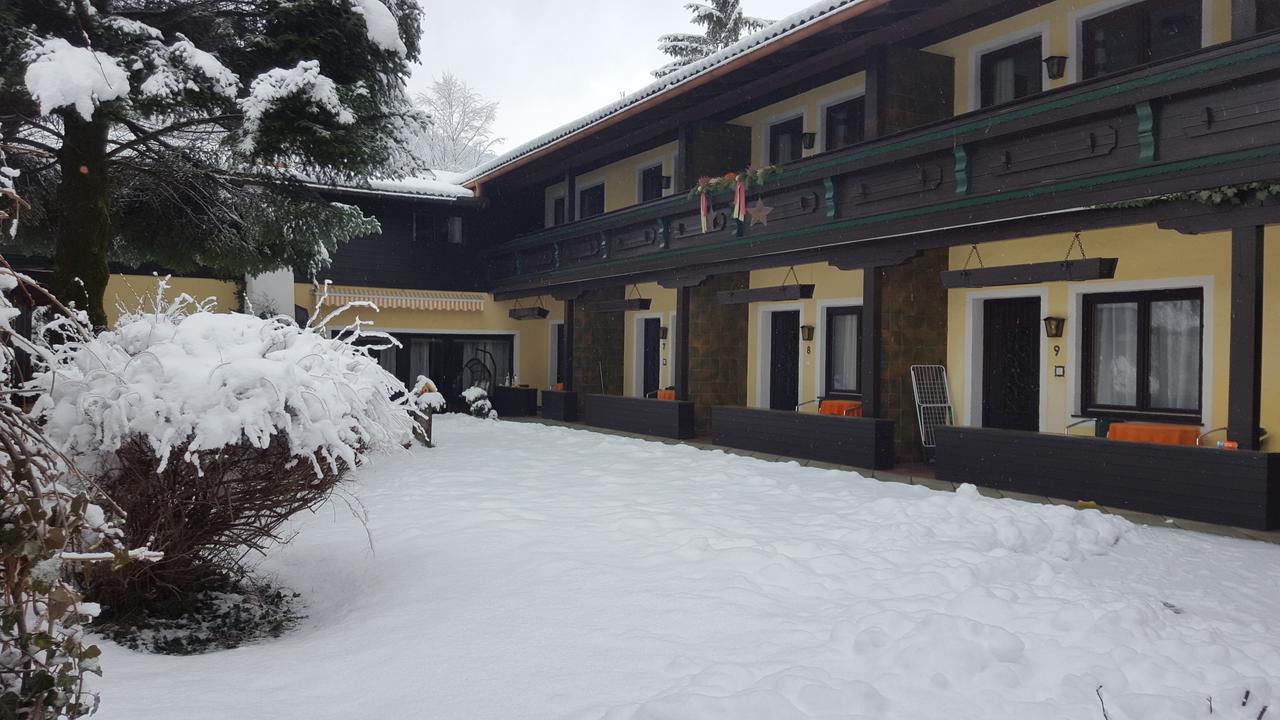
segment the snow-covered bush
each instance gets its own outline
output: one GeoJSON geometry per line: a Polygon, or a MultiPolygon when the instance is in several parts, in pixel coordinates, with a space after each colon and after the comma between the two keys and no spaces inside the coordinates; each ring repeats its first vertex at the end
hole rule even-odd
{"type": "Polygon", "coordinates": [[[497,412],[493,409],[487,393],[484,389],[477,386],[473,386],[463,391],[462,394],[463,399],[467,402],[469,414],[477,418],[486,419],[497,419],[497,412]]]}
{"type": "Polygon", "coordinates": [[[99,503],[112,507],[90,484],[75,482],[77,470],[46,438],[42,427],[15,402],[20,379],[14,376],[17,348],[30,355],[42,356],[42,349],[18,334],[12,324],[22,313],[14,304],[19,297],[24,305],[51,304],[65,314],[59,330],[67,337],[87,335],[87,326],[72,317],[70,312],[35,283],[5,267],[0,267],[0,565],[4,570],[0,584],[0,718],[77,718],[91,713],[97,700],[83,689],[84,674],[98,673],[99,648],[85,642],[84,625],[99,612],[97,604],[85,602],[73,581],[75,569],[94,562],[126,563],[132,559],[154,560],[159,555],[145,549],[129,552],[121,541],[122,534],[99,503]]]}
{"type": "Polygon", "coordinates": [[[127,514],[124,539],[146,541],[167,554],[164,562],[92,581],[113,612],[125,612],[149,604],[160,589],[193,592],[238,570],[244,554],[282,540],[278,530],[290,516],[326,501],[344,475],[370,454],[410,444],[417,413],[403,385],[377,363],[357,341],[370,336],[359,322],[330,338],[323,321],[313,327],[298,327],[291,318],[212,312],[211,301],[199,302],[187,296],[167,301],[162,280],[151,311],[124,314],[114,329],[80,341],[50,347],[50,359],[29,385],[43,394],[35,404],[50,438],[120,502],[127,514]]]}
{"type": "Polygon", "coordinates": [[[430,447],[434,446],[432,414],[444,411],[447,407],[447,402],[434,382],[425,376],[419,375],[411,393],[414,403],[419,411],[418,424],[415,430],[415,435],[425,446],[430,447]]]}

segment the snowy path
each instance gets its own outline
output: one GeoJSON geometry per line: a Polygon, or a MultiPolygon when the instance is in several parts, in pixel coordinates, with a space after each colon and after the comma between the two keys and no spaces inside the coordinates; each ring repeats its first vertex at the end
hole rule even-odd
{"type": "Polygon", "coordinates": [[[306,518],[295,543],[273,554],[263,565],[310,602],[305,625],[284,638],[241,649],[188,658],[144,655],[106,646],[101,720],[366,720],[505,720],[544,718],[787,720],[792,718],[1100,720],[1099,685],[1111,720],[1255,719],[1265,704],[1280,719],[1280,546],[1133,525],[1113,516],[860,479],[852,475],[559,428],[446,417],[435,420],[441,447],[386,458],[361,473],[355,491],[369,509],[373,552],[360,525],[340,507],[306,518]]]}

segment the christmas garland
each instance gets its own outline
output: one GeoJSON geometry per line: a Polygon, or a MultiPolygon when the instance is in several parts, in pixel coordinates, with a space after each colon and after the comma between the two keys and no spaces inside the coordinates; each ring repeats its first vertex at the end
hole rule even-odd
{"type": "Polygon", "coordinates": [[[745,222],[747,213],[746,204],[746,191],[752,185],[763,186],[767,179],[781,170],[778,166],[752,166],[737,172],[731,172],[715,177],[701,177],[691,191],[689,197],[700,196],[700,202],[702,233],[708,232],[708,219],[710,208],[710,196],[718,193],[732,190],[734,194],[732,217],[736,220],[745,222]]]}

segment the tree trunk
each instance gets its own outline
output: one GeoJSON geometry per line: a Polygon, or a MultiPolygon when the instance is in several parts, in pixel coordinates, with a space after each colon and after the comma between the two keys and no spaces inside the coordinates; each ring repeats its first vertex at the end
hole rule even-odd
{"type": "Polygon", "coordinates": [[[54,256],[54,271],[51,289],[58,298],[88,312],[91,323],[96,327],[105,327],[107,322],[104,306],[104,296],[109,276],[108,253],[113,236],[110,213],[110,202],[106,154],[109,123],[99,117],[87,122],[73,111],[64,114],[64,137],[59,158],[61,175],[58,192],[58,223],[54,256]]]}

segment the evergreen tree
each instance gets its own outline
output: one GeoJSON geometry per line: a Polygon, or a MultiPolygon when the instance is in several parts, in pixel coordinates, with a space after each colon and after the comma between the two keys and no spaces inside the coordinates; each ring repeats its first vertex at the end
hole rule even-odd
{"type": "Polygon", "coordinates": [[[377,230],[377,223],[354,207],[322,202],[303,181],[356,181],[369,176],[401,177],[422,168],[410,149],[429,121],[408,99],[403,83],[419,53],[421,11],[416,0],[3,0],[0,4],[0,148],[17,169],[20,192],[33,204],[8,244],[24,254],[50,254],[54,260],[53,292],[89,311],[94,324],[104,324],[103,300],[109,259],[132,263],[155,262],[179,271],[202,267],[233,274],[322,265],[338,242],[377,230]]]}
{"type": "Polygon", "coordinates": [[[744,15],[738,0],[710,0],[710,3],[690,2],[684,6],[693,14],[692,22],[704,28],[703,34],[676,33],[663,35],[659,39],[659,50],[675,59],[652,73],[655,77],[660,78],[706,57],[739,41],[742,37],[770,25],[773,21],[744,15]]]}

